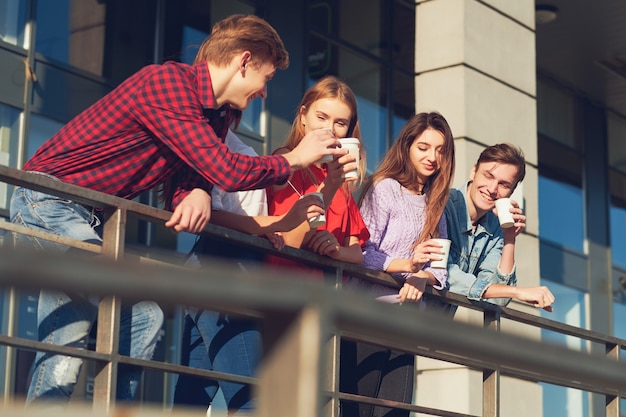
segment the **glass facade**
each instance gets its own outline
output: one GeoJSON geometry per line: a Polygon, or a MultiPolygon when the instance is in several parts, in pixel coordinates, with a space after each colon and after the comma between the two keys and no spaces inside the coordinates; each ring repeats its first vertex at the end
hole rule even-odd
{"type": "MultiPolygon", "coordinates": [[[[20,114],[19,110],[13,107],[0,103],[0,164],[15,167],[18,152],[20,125],[20,114]]],[[[6,184],[0,184],[0,210],[8,210],[10,195],[12,188],[6,184]]]]}
{"type": "Polygon", "coordinates": [[[28,14],[29,1],[25,0],[0,0],[0,40],[9,44],[23,48],[27,48],[26,25],[28,14]]]}
{"type": "Polygon", "coordinates": [[[309,3],[307,18],[310,29],[308,36],[308,87],[324,75],[336,75],[347,83],[353,90],[358,99],[361,133],[367,154],[367,172],[373,172],[389,145],[406,121],[415,111],[414,65],[415,45],[415,4],[405,1],[373,1],[366,7],[358,0],[341,1],[337,0],[314,1],[309,3]]]}
{"type": "MultiPolygon", "coordinates": [[[[585,293],[548,280],[542,280],[541,284],[548,286],[555,296],[556,303],[554,312],[550,313],[540,310],[543,317],[586,329],[586,313],[585,293]]],[[[543,389],[544,407],[544,416],[554,416],[583,417],[588,415],[588,409],[589,397],[586,392],[545,383],[540,383],[543,389]]],[[[561,345],[574,350],[585,351],[587,344],[583,341],[575,337],[558,334],[543,330],[541,336],[543,342],[561,345]]]]}

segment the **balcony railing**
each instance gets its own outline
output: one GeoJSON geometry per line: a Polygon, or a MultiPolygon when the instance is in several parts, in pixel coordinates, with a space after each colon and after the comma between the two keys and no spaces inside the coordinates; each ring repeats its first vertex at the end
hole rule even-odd
{"type": "Polygon", "coordinates": [[[391,286],[399,286],[390,275],[291,248],[277,251],[265,240],[213,225],[208,226],[204,232],[211,238],[228,240],[249,248],[297,260],[324,269],[327,285],[262,268],[251,274],[218,262],[199,270],[186,269],[166,257],[143,256],[125,248],[126,220],[131,215],[158,225],[169,218],[169,212],[0,165],[0,181],[57,195],[104,209],[105,217],[102,246],[86,244],[0,221],[0,228],[17,233],[25,233],[103,255],[90,259],[14,250],[6,247],[0,250],[0,283],[5,288],[45,288],[101,294],[95,350],[83,350],[43,343],[15,336],[16,317],[9,315],[8,331],[0,336],[0,346],[6,346],[4,406],[13,415],[45,415],[13,404],[16,350],[34,350],[79,357],[96,362],[92,412],[110,414],[115,410],[114,383],[118,364],[132,364],[169,374],[187,373],[204,377],[254,384],[258,407],[256,416],[338,417],[340,401],[354,401],[438,416],[465,416],[452,411],[353,395],[339,391],[339,342],[342,337],[383,346],[468,367],[482,372],[482,417],[500,416],[500,380],[502,376],[574,388],[605,396],[606,416],[619,417],[619,399],[626,395],[626,364],[620,361],[620,350],[626,346],[625,340],[567,325],[513,309],[468,300],[462,296],[432,291],[426,295],[482,313],[484,327],[467,324],[427,311],[412,315],[398,314],[397,306],[375,301],[363,294],[340,289],[344,273],[391,286]],[[257,378],[250,378],[185,367],[171,361],[141,360],[120,355],[117,349],[121,298],[155,300],[163,306],[191,305],[258,318],[263,322],[264,354],[257,378]],[[536,329],[547,330],[604,346],[606,355],[577,351],[500,331],[503,318],[536,329]]]}

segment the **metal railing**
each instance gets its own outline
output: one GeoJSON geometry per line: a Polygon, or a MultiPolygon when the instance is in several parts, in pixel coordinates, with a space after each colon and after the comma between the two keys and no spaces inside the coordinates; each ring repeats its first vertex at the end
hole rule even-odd
{"type": "MultiPolygon", "coordinates": [[[[438,416],[463,416],[452,411],[348,394],[339,390],[339,341],[343,337],[466,366],[483,373],[483,396],[482,417],[500,416],[500,380],[503,376],[579,389],[606,396],[606,416],[619,417],[619,399],[626,394],[626,365],[619,360],[620,352],[626,345],[624,340],[571,326],[512,309],[468,300],[462,296],[431,291],[427,296],[481,312],[484,318],[484,328],[463,323],[426,311],[411,315],[398,314],[397,307],[370,299],[367,295],[340,289],[344,273],[392,286],[399,286],[390,275],[291,248],[277,251],[266,240],[212,225],[203,232],[214,239],[228,239],[243,246],[286,257],[324,269],[330,286],[261,267],[252,275],[218,261],[200,270],[188,270],[165,260],[133,256],[124,248],[126,220],[129,214],[150,222],[162,223],[170,217],[168,212],[0,165],[0,181],[54,194],[91,206],[102,207],[105,213],[102,247],[64,239],[1,222],[0,228],[17,233],[29,233],[103,255],[92,259],[36,253],[37,262],[32,262],[33,253],[6,249],[0,250],[0,282],[3,287],[66,289],[103,295],[98,316],[98,332],[94,351],[57,346],[15,336],[10,325],[7,334],[0,335],[0,345],[7,346],[8,378],[14,370],[13,349],[38,350],[88,359],[97,362],[93,403],[94,412],[111,413],[115,406],[115,379],[118,364],[132,364],[167,373],[186,373],[206,377],[254,384],[258,416],[338,416],[340,401],[355,401],[438,416]],[[259,318],[263,324],[263,358],[256,379],[190,368],[173,363],[135,359],[118,354],[117,343],[119,330],[120,296],[126,299],[151,299],[164,306],[189,305],[259,318]],[[579,338],[606,347],[603,357],[499,331],[502,319],[579,338]]],[[[9,389],[4,392],[5,406],[9,407],[12,394],[9,389]]]]}

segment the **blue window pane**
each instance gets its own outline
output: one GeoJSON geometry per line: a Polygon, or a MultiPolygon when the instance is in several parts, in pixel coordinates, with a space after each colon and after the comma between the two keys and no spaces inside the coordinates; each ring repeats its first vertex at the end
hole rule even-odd
{"type": "MultiPolygon", "coordinates": [[[[568,287],[546,279],[541,279],[541,285],[546,285],[555,296],[554,311],[549,313],[544,310],[540,310],[542,317],[566,324],[582,328],[586,328],[585,292],[568,287]]],[[[577,338],[572,336],[568,336],[546,330],[542,330],[542,341],[553,343],[568,347],[575,350],[584,350],[585,346],[584,342],[577,338]]]]}
{"type": "Polygon", "coordinates": [[[200,46],[204,40],[208,35],[206,32],[195,29],[189,26],[184,26],[183,30],[181,52],[181,62],[183,62],[191,65],[193,62],[200,46]]]}
{"type": "Polygon", "coordinates": [[[612,263],[626,268],[626,208],[611,206],[610,211],[610,241],[611,247],[612,263]]]}
{"type": "Polygon", "coordinates": [[[613,334],[614,336],[622,339],[626,339],[626,305],[618,303],[613,303],[613,334]]]}
{"type": "Polygon", "coordinates": [[[589,416],[589,396],[587,392],[575,389],[544,383],[539,383],[543,390],[543,416],[583,417],[589,416]]]}
{"type": "Polygon", "coordinates": [[[39,147],[48,139],[61,129],[63,124],[50,119],[33,114],[31,118],[28,142],[28,158],[32,157],[39,147]]]}
{"type": "Polygon", "coordinates": [[[27,16],[27,0],[2,0],[0,3],[0,40],[23,48],[27,47],[24,36],[27,16]]]}
{"type": "MultiPolygon", "coordinates": [[[[585,294],[581,291],[558,284],[548,280],[542,279],[540,284],[548,286],[555,296],[554,312],[550,313],[540,309],[542,317],[578,327],[586,328],[585,294]]],[[[584,417],[588,415],[589,396],[586,392],[575,389],[544,383],[539,383],[543,390],[543,416],[552,416],[584,417]]],[[[584,351],[587,345],[581,339],[556,333],[550,331],[542,330],[541,336],[542,342],[556,344],[567,347],[573,350],[584,351]]]]}
{"type": "Polygon", "coordinates": [[[580,188],[544,177],[540,175],[538,180],[539,200],[539,234],[541,239],[545,239],[580,252],[584,252],[584,237],[583,194],[580,188]]]}
{"type": "Polygon", "coordinates": [[[386,116],[387,110],[383,107],[366,99],[359,97],[356,91],[357,97],[360,130],[363,143],[366,151],[367,161],[367,175],[373,174],[379,162],[386,151],[386,145],[385,141],[387,125],[386,120],[386,116]]]}
{"type": "MultiPolygon", "coordinates": [[[[16,167],[17,161],[19,130],[19,125],[20,111],[12,107],[0,104],[0,165],[16,167]]],[[[13,187],[5,183],[0,183],[0,208],[4,209],[8,209],[9,202],[13,187]]],[[[4,234],[0,232],[0,244],[2,243],[4,234]]]]}
{"type": "Polygon", "coordinates": [[[69,18],[69,4],[68,0],[58,0],[54,2],[38,2],[37,9],[37,31],[36,50],[46,56],[65,63],[69,62],[70,25],[69,18]]]}

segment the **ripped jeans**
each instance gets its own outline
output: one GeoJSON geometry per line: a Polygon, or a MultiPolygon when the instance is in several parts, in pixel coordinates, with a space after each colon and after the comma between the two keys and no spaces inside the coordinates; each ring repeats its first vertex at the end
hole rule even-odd
{"type": "MultiPolygon", "coordinates": [[[[101,236],[95,230],[100,222],[93,210],[72,201],[20,187],[15,189],[11,202],[11,221],[17,224],[95,244],[102,244],[101,236]]],[[[37,315],[39,341],[78,348],[87,348],[90,331],[97,318],[98,297],[66,292],[44,290],[40,292],[37,315]]],[[[53,401],[57,404],[64,404],[68,402],[76,384],[83,360],[56,354],[37,352],[34,369],[27,396],[27,402],[53,401]]],[[[130,305],[122,304],[121,314],[119,350],[120,354],[143,359],[152,358],[163,322],[163,312],[157,304],[151,301],[143,301],[130,305]]],[[[141,368],[120,364],[118,369],[117,390],[117,400],[133,400],[142,372],[141,368]]],[[[37,250],[55,251],[61,253],[68,251],[68,246],[15,233],[15,245],[23,247],[33,247],[37,250]]]]}

